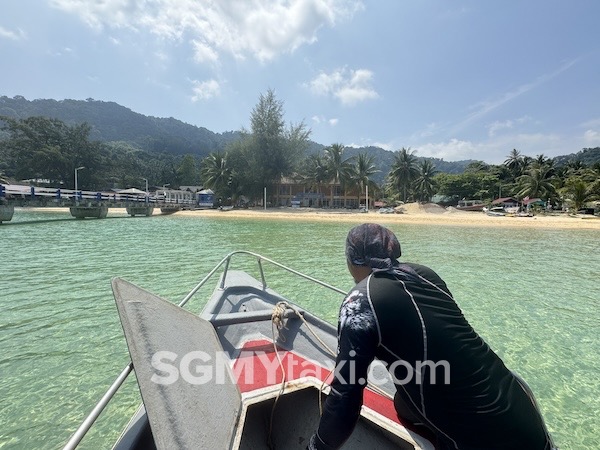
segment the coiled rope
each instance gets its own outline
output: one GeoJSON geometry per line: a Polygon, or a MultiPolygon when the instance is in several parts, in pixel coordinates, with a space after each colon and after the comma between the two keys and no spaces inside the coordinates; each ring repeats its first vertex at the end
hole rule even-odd
{"type": "MultiPolygon", "coordinates": [[[[301,311],[294,306],[285,301],[280,301],[274,306],[271,318],[272,326],[272,339],[274,351],[282,373],[282,378],[281,385],[273,404],[271,413],[268,437],[268,445],[270,449],[274,448],[272,440],[273,419],[276,406],[279,399],[285,390],[286,384],[286,372],[277,347],[277,341],[285,342],[285,337],[281,332],[285,327],[285,314],[287,310],[293,311],[297,317],[301,320],[311,334],[335,360],[336,355],[331,349],[318,335],[312,328],[308,322],[304,317],[301,311]]],[[[319,392],[319,407],[320,415],[322,415],[322,393],[327,380],[335,368],[334,366],[323,380],[319,392]]]]}
{"type": "MultiPolygon", "coordinates": [[[[282,373],[282,379],[279,391],[273,403],[270,420],[268,439],[268,448],[274,449],[272,439],[273,419],[276,406],[279,399],[285,390],[286,384],[286,374],[285,369],[277,348],[277,341],[285,342],[285,337],[281,332],[285,328],[285,314],[287,310],[293,311],[298,318],[302,321],[310,333],[335,360],[337,355],[318,335],[312,328],[300,310],[286,301],[280,301],[274,306],[271,318],[272,326],[272,339],[274,351],[282,373]]],[[[319,411],[321,416],[323,414],[322,397],[323,391],[326,385],[326,381],[335,369],[335,365],[323,380],[319,392],[319,411]]],[[[369,382],[366,385],[373,391],[387,398],[391,398],[389,394],[377,386],[369,382]]]]}

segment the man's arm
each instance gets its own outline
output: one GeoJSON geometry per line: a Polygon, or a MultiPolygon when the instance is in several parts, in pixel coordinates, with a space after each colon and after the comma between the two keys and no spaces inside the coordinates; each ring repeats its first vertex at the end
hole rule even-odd
{"type": "Polygon", "coordinates": [[[336,369],[334,379],[331,384],[331,391],[325,403],[317,434],[314,438],[314,448],[321,450],[337,449],[344,443],[351,434],[358,420],[363,400],[363,390],[366,384],[369,365],[373,361],[378,343],[378,335],[376,321],[373,311],[364,292],[355,289],[344,301],[340,310],[338,353],[336,360],[336,369]]]}

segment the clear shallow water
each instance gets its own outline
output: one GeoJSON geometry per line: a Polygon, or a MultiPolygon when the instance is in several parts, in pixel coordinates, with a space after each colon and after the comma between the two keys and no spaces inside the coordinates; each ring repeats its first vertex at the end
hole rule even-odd
{"type": "MultiPolygon", "coordinates": [[[[60,449],[126,364],[128,355],[110,286],[111,277],[119,276],[178,303],[228,251],[251,250],[345,290],[353,287],[343,258],[343,242],[351,223],[292,222],[171,216],[131,217],[112,214],[106,219],[78,221],[63,213],[17,210],[12,222],[0,226],[0,258],[3,268],[0,280],[0,449],[60,449]]],[[[550,429],[562,449],[596,449],[600,436],[597,424],[600,407],[600,281],[600,230],[537,230],[389,225],[402,241],[403,259],[429,265],[445,279],[468,319],[511,368],[524,376],[534,391],[550,429]]],[[[87,449],[109,448],[141,400],[132,376],[79,447],[87,449]]],[[[267,279],[278,292],[335,323],[340,297],[289,276],[276,278],[267,270],[267,279]]],[[[198,311],[214,287],[213,281],[190,302],[190,309],[198,311]]]]}

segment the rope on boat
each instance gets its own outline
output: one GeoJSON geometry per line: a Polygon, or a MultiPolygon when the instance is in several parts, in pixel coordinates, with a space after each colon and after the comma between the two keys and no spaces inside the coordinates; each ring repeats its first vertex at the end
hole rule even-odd
{"type": "MultiPolygon", "coordinates": [[[[277,351],[276,341],[285,342],[285,336],[281,335],[281,330],[285,328],[284,320],[285,318],[285,313],[288,309],[293,311],[299,319],[303,322],[307,329],[313,336],[334,359],[337,355],[318,335],[312,328],[301,312],[293,305],[285,301],[280,301],[275,306],[273,310],[272,317],[273,343],[275,352],[281,369],[283,374],[281,389],[277,396],[273,408],[273,412],[279,396],[284,392],[286,380],[285,369],[277,351]]],[[[319,395],[319,406],[320,416],[323,412],[322,407],[322,394],[327,380],[336,367],[333,367],[323,381],[320,388],[319,395]]],[[[391,398],[390,394],[372,383],[368,381],[367,387],[374,392],[387,398],[391,398]]]]}
{"type": "MultiPolygon", "coordinates": [[[[283,342],[285,342],[285,337],[281,335],[280,331],[285,328],[284,323],[284,315],[287,309],[291,309],[306,326],[308,330],[315,338],[328,352],[331,356],[336,357],[336,353],[332,351],[328,345],[324,342],[312,328],[301,312],[294,306],[285,301],[280,301],[274,307],[272,315],[272,323],[276,326],[278,334],[277,338],[283,342]]],[[[273,337],[275,340],[275,335],[273,337]]]]}
{"type": "Polygon", "coordinates": [[[281,301],[274,306],[271,318],[272,322],[273,330],[273,341],[275,345],[275,327],[277,332],[277,339],[285,343],[285,336],[281,335],[281,330],[285,328],[284,321],[284,315],[289,305],[287,302],[281,301]]]}
{"type": "MultiPolygon", "coordinates": [[[[271,414],[270,421],[268,439],[268,445],[270,449],[274,448],[272,440],[273,419],[276,406],[281,395],[285,391],[286,381],[286,374],[285,369],[277,348],[277,341],[285,342],[285,337],[281,332],[282,329],[286,329],[284,322],[285,314],[288,309],[293,311],[296,315],[303,323],[307,329],[313,336],[335,360],[336,354],[331,349],[318,335],[312,328],[301,312],[294,306],[285,301],[280,301],[274,306],[272,314],[272,339],[275,354],[282,372],[282,379],[280,389],[274,401],[271,414]]],[[[326,384],[326,381],[334,370],[334,366],[323,380],[319,392],[319,407],[320,415],[322,415],[322,393],[326,384]]]]}

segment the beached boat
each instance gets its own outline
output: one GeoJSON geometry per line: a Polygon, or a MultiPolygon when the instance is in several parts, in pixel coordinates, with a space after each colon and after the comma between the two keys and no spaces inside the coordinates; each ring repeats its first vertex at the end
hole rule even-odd
{"type": "Polygon", "coordinates": [[[514,216],[518,213],[520,208],[517,205],[516,207],[510,206],[495,206],[491,207],[484,207],[483,212],[490,216],[514,216]]]}
{"type": "Polygon", "coordinates": [[[456,207],[456,209],[463,211],[483,211],[483,208],[487,205],[484,203],[480,200],[468,200],[464,199],[459,201],[456,207]]]}
{"type": "Polygon", "coordinates": [[[504,207],[493,207],[489,208],[484,206],[483,211],[485,213],[489,216],[506,216],[507,213],[504,207]]]}
{"type": "MultiPolygon", "coordinates": [[[[335,327],[282,297],[267,286],[263,264],[267,263],[336,292],[342,297],[343,291],[254,253],[234,252],[223,259],[184,299],[178,306],[119,278],[112,280],[113,291],[132,361],[123,371],[64,448],[75,448],[130,372],[135,371],[143,402],[114,446],[116,450],[194,448],[252,449],[268,448],[287,449],[304,449],[318,425],[320,404],[327,395],[334,365],[337,340],[335,327]],[[199,316],[182,307],[217,273],[221,273],[213,293],[199,316]],[[257,261],[260,281],[247,273],[230,267],[232,256],[247,255],[257,261]]],[[[435,449],[427,437],[399,422],[393,406],[394,385],[384,365],[375,361],[370,373],[360,420],[345,449],[378,448],[435,449]]]]}

